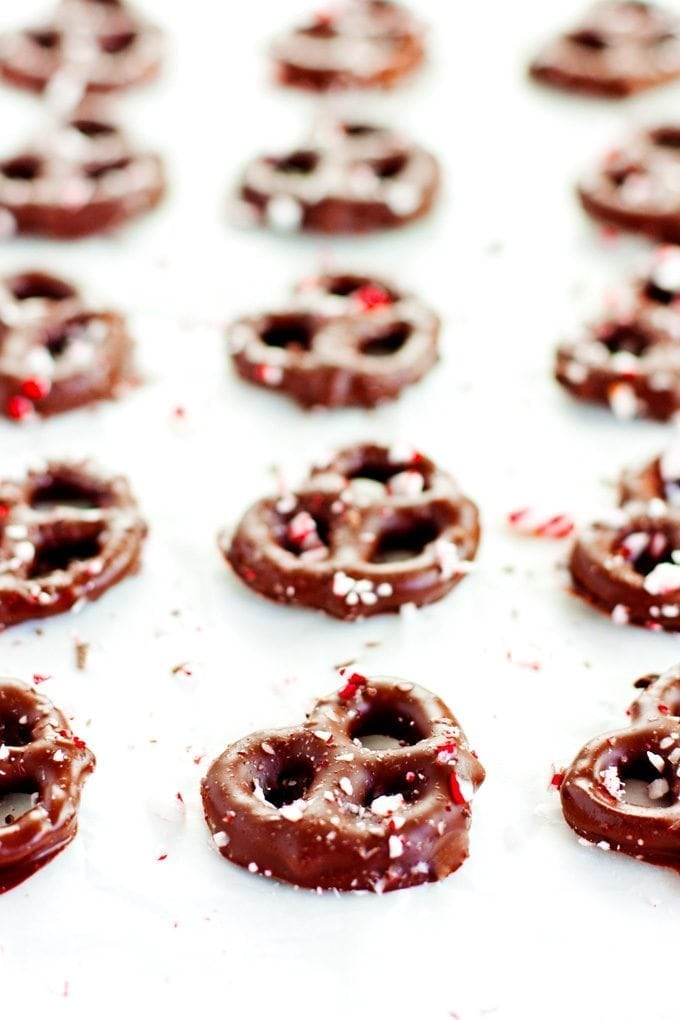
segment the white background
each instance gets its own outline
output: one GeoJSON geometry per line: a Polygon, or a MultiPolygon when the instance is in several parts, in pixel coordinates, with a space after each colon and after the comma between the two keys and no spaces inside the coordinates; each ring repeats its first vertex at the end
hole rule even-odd
{"type": "MultiPolygon", "coordinates": [[[[130,315],[147,384],[122,402],[23,427],[0,423],[3,473],[19,472],[45,455],[94,454],[103,465],[127,472],[152,528],[142,573],[77,615],[16,628],[0,636],[0,670],[10,675],[52,674],[42,690],[69,713],[98,756],[98,770],[85,789],[78,840],[50,865],[0,900],[0,1003],[72,1017],[150,1003],[166,1013],[305,1020],[350,1016],[421,1020],[562,1017],[677,1018],[678,876],[577,843],[547,786],[554,764],[566,764],[587,738],[624,724],[634,679],[678,660],[678,638],[616,627],[566,594],[565,544],[515,537],[505,527],[505,512],[528,503],[570,513],[582,523],[612,504],[618,469],[659,451],[670,429],[616,421],[605,412],[573,404],[550,379],[553,344],[601,304],[605,289],[635,265],[645,246],[627,241],[607,245],[576,208],[572,186],[579,172],[629,125],[678,108],[680,88],[664,88],[631,102],[609,104],[564,97],[527,84],[523,69],[537,42],[579,10],[577,2],[464,3],[454,0],[423,0],[415,5],[432,26],[430,66],[418,79],[389,96],[363,97],[348,107],[407,130],[441,156],[446,181],[441,203],[428,223],[381,237],[332,242],[237,232],[225,220],[228,191],[249,154],[299,144],[315,111],[314,100],[274,89],[263,54],[266,40],[308,7],[288,0],[232,4],[149,0],[145,8],[168,29],[172,55],[162,83],[126,98],[122,112],[131,130],[167,157],[171,194],[161,210],[115,237],[67,246],[13,240],[0,251],[0,271],[38,265],[72,276],[130,315]],[[336,683],[333,665],[355,657],[367,671],[403,676],[437,691],[458,715],[489,774],[474,804],[471,858],[449,881],[381,897],[315,895],[279,886],[232,867],[212,849],[200,808],[199,781],[208,763],[228,742],[257,728],[291,724],[336,683]],[[215,532],[273,486],[272,464],[295,483],[319,450],[363,438],[411,441],[455,473],[481,507],[485,527],[477,571],[445,600],[417,614],[350,625],[262,602],[231,577],[215,549],[215,532]],[[227,364],[221,325],[236,314],[279,305],[296,279],[316,269],[321,259],[386,275],[421,293],[444,317],[442,365],[397,403],[372,413],[305,414],[286,401],[236,381],[227,364]],[[75,669],[74,637],[91,643],[87,671],[75,669]],[[182,662],[192,663],[192,678],[171,673],[182,662]]],[[[7,88],[0,92],[2,147],[8,152],[41,127],[41,104],[7,88]]],[[[1,13],[4,23],[26,18],[40,5],[26,0],[1,13]]]]}

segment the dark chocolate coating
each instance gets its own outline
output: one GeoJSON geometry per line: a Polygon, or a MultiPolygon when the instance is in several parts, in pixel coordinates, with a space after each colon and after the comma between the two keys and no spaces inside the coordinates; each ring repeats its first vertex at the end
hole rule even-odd
{"type": "Polygon", "coordinates": [[[445,878],[467,859],[472,796],[484,779],[484,769],[469,750],[466,738],[454,716],[442,701],[424,689],[401,681],[359,677],[360,682],[317,702],[306,722],[297,728],[255,733],[231,746],[213,763],[201,785],[204,811],[216,844],[227,860],[270,877],[308,888],[385,892],[445,878]],[[397,737],[400,746],[372,751],[353,738],[372,733],[397,737]]]}
{"type": "Polygon", "coordinates": [[[109,231],[153,208],[162,199],[165,189],[164,173],[159,157],[153,154],[135,152],[119,129],[102,115],[100,108],[90,103],[84,106],[71,118],[19,153],[0,161],[0,228],[6,234],[35,234],[62,240],[75,239],[109,231]]]}
{"type": "Polygon", "coordinates": [[[530,75],[539,82],[570,91],[612,98],[624,97],[680,77],[680,19],[674,13],[656,5],[628,0],[606,0],[594,5],[574,28],[546,45],[530,66],[530,75]]]}
{"type": "Polygon", "coordinates": [[[326,464],[313,470],[306,484],[290,497],[262,499],[245,513],[232,538],[226,531],[219,536],[220,549],[238,576],[255,591],[274,601],[317,609],[344,620],[395,611],[408,602],[419,606],[441,599],[465,575],[476,552],[480,535],[477,507],[463,495],[456,482],[421,454],[366,444],[340,451],[326,464]]]}
{"type": "Polygon", "coordinates": [[[579,186],[578,193],[582,206],[590,216],[608,225],[670,243],[680,243],[680,189],[677,184],[680,173],[680,126],[674,123],[666,122],[638,133],[617,149],[608,153],[600,167],[593,170],[579,186]]]}
{"type": "Polygon", "coordinates": [[[403,388],[418,381],[438,360],[439,318],[412,295],[402,293],[383,281],[349,274],[332,274],[305,281],[299,286],[290,309],[237,320],[228,331],[229,344],[235,366],[240,376],[250,382],[289,395],[304,407],[373,406],[397,397],[403,388]],[[371,295],[378,303],[371,304],[371,295]]]}
{"type": "Polygon", "coordinates": [[[423,217],[431,208],[439,187],[439,168],[434,156],[388,129],[360,123],[332,122],[323,124],[305,147],[286,153],[259,157],[248,164],[238,190],[237,219],[243,223],[264,225],[286,232],[317,232],[327,234],[361,234],[378,230],[396,228],[423,217]]]}
{"type": "Polygon", "coordinates": [[[3,33],[0,37],[0,73],[7,83],[35,92],[42,92],[59,78],[66,78],[89,93],[109,93],[145,83],[156,77],[162,60],[163,36],[159,29],[142,19],[120,0],[61,0],[50,18],[23,30],[3,33]]]}
{"type": "Polygon", "coordinates": [[[43,416],[56,414],[106,398],[115,397],[123,386],[134,381],[131,353],[132,347],[124,319],[116,313],[90,309],[73,285],[59,278],[37,271],[26,271],[0,279],[0,412],[13,418],[21,418],[31,411],[43,416]],[[17,397],[21,402],[18,413],[14,408],[17,397]]]}
{"type": "Polygon", "coordinates": [[[0,894],[14,887],[47,863],[70,843],[77,831],[77,812],[84,781],[95,766],[94,757],[81,740],[73,737],[67,719],[50,701],[35,689],[17,680],[0,677],[0,795],[35,791],[36,803],[10,823],[0,826],[0,894]]]}
{"type": "Polygon", "coordinates": [[[385,88],[393,86],[421,65],[424,56],[423,27],[403,5],[382,0],[352,0],[342,9],[323,13],[278,38],[272,48],[278,80],[281,84],[318,92],[348,89],[385,88]]]}
{"type": "Polygon", "coordinates": [[[618,610],[623,622],[670,631],[680,631],[680,516],[658,500],[647,503],[630,503],[612,514],[612,521],[599,521],[583,531],[576,541],[571,553],[569,565],[575,592],[596,608],[608,613],[618,610]]]}
{"type": "Polygon", "coordinates": [[[577,399],[607,405],[620,417],[645,417],[663,421],[671,419],[680,409],[680,250],[670,247],[658,249],[648,274],[634,281],[621,312],[587,327],[579,339],[561,344],[557,350],[555,374],[558,381],[577,399]]]}
{"type": "Polygon", "coordinates": [[[680,779],[677,772],[680,759],[680,668],[676,666],[661,676],[646,677],[637,684],[647,687],[630,709],[631,726],[627,729],[607,734],[586,744],[565,774],[560,790],[563,813],[568,824],[583,838],[647,862],[676,868],[680,868],[680,779]],[[646,784],[649,795],[647,803],[639,803],[640,798],[631,796],[626,785],[631,780],[646,784]]]}
{"type": "Polygon", "coordinates": [[[94,601],[115,584],[138,569],[142,546],[147,530],[125,478],[105,476],[85,464],[49,463],[44,470],[30,472],[24,482],[0,481],[0,628],[67,611],[82,600],[94,601]]]}

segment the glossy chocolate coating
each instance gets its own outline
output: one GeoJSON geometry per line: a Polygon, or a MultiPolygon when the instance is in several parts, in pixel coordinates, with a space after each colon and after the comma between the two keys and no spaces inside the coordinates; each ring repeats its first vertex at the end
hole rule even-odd
{"type": "Polygon", "coordinates": [[[83,783],[95,765],[94,757],[81,740],[73,737],[67,719],[46,697],[19,680],[0,678],[0,795],[33,792],[36,796],[36,803],[10,822],[0,826],[0,893],[6,892],[46,864],[75,837],[77,829],[77,813],[83,783]]]}
{"type": "Polygon", "coordinates": [[[238,190],[236,218],[246,225],[262,225],[284,232],[318,232],[328,234],[358,234],[399,227],[424,216],[431,208],[439,187],[439,167],[433,156],[389,129],[367,124],[331,121],[320,125],[308,143],[294,151],[256,158],[247,167],[238,190]]]}
{"type": "Polygon", "coordinates": [[[289,309],[240,319],[229,328],[228,339],[234,363],[240,376],[250,382],[288,395],[305,407],[373,406],[397,397],[405,386],[415,383],[434,365],[438,357],[439,318],[413,296],[403,293],[381,280],[350,274],[332,274],[302,282],[289,309]]]}
{"type": "Polygon", "coordinates": [[[654,239],[675,244],[680,243],[680,189],[676,186],[680,168],[680,126],[672,122],[666,122],[642,131],[632,137],[620,147],[608,153],[601,165],[589,174],[579,186],[578,193],[582,206],[591,217],[628,232],[640,233],[654,239]]]}
{"type": "Polygon", "coordinates": [[[422,64],[424,55],[422,26],[403,5],[382,0],[352,0],[342,9],[326,11],[278,38],[272,48],[278,80],[281,84],[318,92],[393,86],[422,64]]]}
{"type": "Polygon", "coordinates": [[[631,726],[627,729],[607,734],[588,743],[580,752],[565,774],[560,791],[565,820],[583,838],[647,862],[680,868],[680,779],[677,772],[680,759],[680,667],[675,667],[661,676],[644,677],[638,684],[645,687],[644,692],[633,705],[630,712],[631,726]],[[632,796],[627,785],[632,779],[647,786],[646,802],[641,803],[639,795],[632,796]]]}
{"type": "Polygon", "coordinates": [[[81,107],[76,114],[15,155],[0,161],[0,228],[7,234],[36,234],[62,240],[70,240],[109,231],[153,208],[163,198],[165,183],[161,161],[155,154],[134,151],[118,127],[103,115],[100,107],[90,103],[81,107]]]}
{"type": "Polygon", "coordinates": [[[644,417],[664,421],[673,417],[680,409],[680,251],[670,245],[657,250],[647,273],[634,279],[620,298],[616,313],[586,327],[581,337],[561,344],[557,351],[555,373],[557,381],[577,399],[609,406],[618,417],[644,417]]]}
{"type": "Polygon", "coordinates": [[[570,91],[613,98],[624,97],[680,77],[680,20],[674,13],[656,5],[628,0],[608,0],[593,6],[576,26],[547,45],[530,65],[530,75],[540,82],[570,91]]]}
{"type": "Polygon", "coordinates": [[[70,282],[39,271],[27,271],[0,278],[0,412],[14,418],[20,418],[33,411],[42,416],[53,415],[103,399],[115,397],[121,388],[134,381],[131,353],[132,347],[124,319],[116,313],[91,309],[70,282]]]}
{"type": "Polygon", "coordinates": [[[0,480],[0,628],[67,611],[82,600],[92,601],[139,567],[141,548],[147,530],[125,478],[105,476],[86,464],[52,462],[42,470],[30,472],[23,482],[0,480]]]}
{"type": "Polygon", "coordinates": [[[0,74],[9,84],[35,92],[42,92],[59,79],[72,83],[84,92],[109,93],[145,83],[156,77],[162,60],[163,36],[159,29],[142,19],[120,0],[61,0],[50,18],[23,30],[3,33],[0,37],[0,74]]]}
{"type": "Polygon", "coordinates": [[[351,678],[344,689],[317,702],[306,722],[297,728],[258,732],[232,745],[212,764],[202,784],[203,808],[216,845],[227,859],[253,871],[307,888],[386,892],[444,878],[459,867],[467,857],[472,796],[484,779],[484,769],[469,750],[464,733],[445,703],[424,689],[398,680],[359,677],[356,683],[351,678]],[[394,737],[399,746],[376,750],[363,746],[358,737],[378,733],[394,737]]]}
{"type": "Polygon", "coordinates": [[[325,465],[314,468],[307,483],[290,497],[264,499],[253,505],[242,518],[232,538],[226,531],[218,539],[223,554],[239,577],[252,589],[274,601],[321,610],[345,620],[399,610],[406,602],[420,606],[443,598],[467,571],[479,543],[478,508],[462,494],[455,481],[418,452],[363,444],[338,452],[325,465]]]}

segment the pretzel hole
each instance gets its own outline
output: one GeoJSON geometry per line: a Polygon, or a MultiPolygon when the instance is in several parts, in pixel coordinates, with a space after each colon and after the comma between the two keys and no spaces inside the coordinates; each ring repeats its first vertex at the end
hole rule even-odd
{"type": "Polygon", "coordinates": [[[113,55],[123,52],[128,49],[134,44],[138,37],[137,33],[133,31],[129,31],[100,37],[99,42],[99,47],[102,52],[113,55]]]}
{"type": "Polygon", "coordinates": [[[332,38],[337,36],[337,32],[331,22],[321,20],[311,25],[302,27],[298,30],[298,34],[314,38],[332,38]]]}
{"type": "Polygon", "coordinates": [[[71,127],[84,136],[90,138],[97,138],[109,136],[116,134],[117,130],[112,125],[98,121],[85,119],[79,119],[71,122],[71,127]]]}
{"type": "Polygon", "coordinates": [[[21,301],[35,299],[40,299],[52,301],[63,301],[74,297],[76,293],[75,289],[63,281],[41,273],[27,273],[13,278],[6,282],[8,288],[16,300],[21,301]]]}
{"type": "Polygon", "coordinates": [[[357,741],[363,746],[371,750],[412,746],[425,739],[426,735],[416,720],[406,712],[397,708],[380,704],[371,707],[365,712],[359,715],[349,730],[350,739],[357,741]]]}
{"type": "Polygon", "coordinates": [[[13,824],[19,818],[34,807],[38,800],[39,794],[35,784],[30,782],[13,787],[12,791],[0,796],[0,830],[5,826],[13,824]]]}
{"type": "Polygon", "coordinates": [[[260,333],[260,338],[265,345],[295,352],[307,351],[311,349],[315,332],[315,323],[312,316],[290,314],[269,317],[260,333]]]}
{"type": "Polygon", "coordinates": [[[403,153],[398,153],[379,159],[371,161],[370,166],[377,177],[381,179],[391,179],[399,175],[405,168],[409,160],[408,154],[403,153]]]}
{"type": "Polygon", "coordinates": [[[591,29],[580,29],[567,35],[567,39],[571,42],[585,49],[596,51],[602,51],[608,46],[608,42],[598,31],[591,29]]]}
{"type": "Polygon", "coordinates": [[[284,766],[272,780],[267,779],[263,785],[263,791],[266,801],[277,808],[290,804],[304,797],[312,784],[315,774],[314,764],[308,759],[304,758],[297,760],[289,760],[285,762],[284,766]]]}
{"type": "Polygon", "coordinates": [[[643,289],[643,293],[646,298],[657,303],[664,305],[669,305],[675,301],[680,294],[680,288],[676,289],[661,286],[652,276],[645,283],[643,289]]]}
{"type": "Polygon", "coordinates": [[[609,179],[615,186],[621,188],[631,177],[642,177],[646,176],[646,171],[644,167],[634,164],[629,164],[622,167],[614,167],[606,170],[606,174],[609,179]]]}
{"type": "Polygon", "coordinates": [[[37,157],[30,155],[25,155],[13,158],[0,164],[0,171],[5,178],[13,180],[24,180],[28,181],[33,180],[39,177],[42,171],[42,161],[37,157]]]}
{"type": "Polygon", "coordinates": [[[28,30],[25,34],[34,44],[43,49],[48,50],[52,50],[58,48],[61,42],[61,34],[55,30],[47,29],[36,29],[32,30],[28,30]]]}
{"type": "Polygon", "coordinates": [[[108,492],[98,489],[94,484],[90,486],[84,481],[77,481],[66,477],[48,476],[34,487],[30,500],[31,508],[42,511],[55,509],[60,506],[81,509],[98,509],[110,504],[110,496],[108,492]]]}
{"type": "Polygon", "coordinates": [[[12,747],[22,747],[28,745],[32,740],[32,728],[28,721],[21,721],[27,718],[23,715],[16,715],[12,714],[0,719],[0,743],[12,747]]]}
{"type": "Polygon", "coordinates": [[[384,777],[379,776],[374,778],[363,799],[363,807],[370,807],[378,797],[401,795],[406,803],[414,803],[422,796],[424,784],[423,779],[409,782],[404,775],[384,777]]]}
{"type": "Polygon", "coordinates": [[[618,763],[618,770],[623,792],[623,802],[628,804],[656,809],[672,807],[676,801],[671,787],[662,797],[650,797],[649,785],[657,780],[666,778],[666,770],[659,772],[648,759],[647,754],[643,752],[618,763]]]}
{"type": "Polygon", "coordinates": [[[381,291],[384,291],[392,302],[397,300],[397,295],[382,284],[368,277],[347,274],[338,276],[331,277],[326,284],[326,292],[334,296],[347,297],[351,296],[367,287],[379,287],[381,291]]]}
{"type": "Polygon", "coordinates": [[[403,522],[403,518],[392,528],[388,528],[382,532],[372,553],[369,562],[376,564],[407,561],[420,555],[430,543],[435,541],[439,537],[441,529],[432,518],[415,518],[407,523],[403,522]]]}
{"type": "Polygon", "coordinates": [[[386,486],[394,476],[404,472],[411,471],[421,474],[424,480],[424,490],[429,489],[430,475],[429,471],[416,462],[389,462],[386,457],[378,455],[373,458],[369,455],[364,457],[355,466],[350,463],[342,472],[349,481],[357,479],[366,479],[379,482],[386,486]]]}
{"type": "Polygon", "coordinates": [[[662,529],[658,528],[653,530],[643,530],[648,538],[644,547],[632,557],[627,552],[625,544],[627,537],[640,534],[640,529],[632,531],[618,540],[619,549],[635,571],[642,576],[647,576],[659,565],[664,563],[675,564],[676,561],[673,556],[675,549],[674,541],[662,529]]]}
{"type": "Polygon", "coordinates": [[[379,133],[381,129],[371,125],[358,123],[356,124],[347,124],[343,125],[343,131],[346,136],[351,137],[365,137],[370,135],[379,133]]]}
{"type": "Polygon", "coordinates": [[[662,127],[652,131],[649,136],[651,140],[655,145],[667,148],[676,149],[680,149],[680,127],[662,127]]]}
{"type": "Polygon", "coordinates": [[[54,544],[47,543],[37,548],[35,559],[29,571],[29,578],[42,577],[56,571],[64,571],[69,569],[73,563],[94,559],[102,553],[98,535],[85,538],[55,542],[54,544]]]}
{"type": "Polygon", "coordinates": [[[600,337],[600,342],[611,354],[628,353],[636,357],[642,356],[655,342],[640,326],[616,323],[608,329],[606,336],[600,337]]]}
{"type": "Polygon", "coordinates": [[[289,155],[273,160],[273,165],[275,170],[280,173],[305,175],[310,174],[315,170],[319,162],[319,157],[317,153],[311,150],[297,150],[289,155]]]}
{"type": "Polygon", "coordinates": [[[113,172],[121,171],[127,169],[131,163],[131,157],[124,157],[117,160],[103,163],[91,164],[84,168],[85,176],[89,179],[94,180],[98,180],[113,172]]]}
{"type": "Polygon", "coordinates": [[[406,343],[412,333],[412,328],[409,324],[401,322],[389,327],[383,331],[360,341],[359,345],[360,353],[369,357],[384,357],[396,354],[406,343]]]}

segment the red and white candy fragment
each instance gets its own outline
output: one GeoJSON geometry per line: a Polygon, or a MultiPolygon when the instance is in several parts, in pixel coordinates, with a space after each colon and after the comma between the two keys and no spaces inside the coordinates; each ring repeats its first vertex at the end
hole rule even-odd
{"type": "Polygon", "coordinates": [[[564,513],[546,513],[531,507],[522,507],[507,514],[507,522],[511,529],[521,534],[537,537],[560,539],[567,537],[572,534],[575,528],[575,524],[571,517],[564,513]]]}

